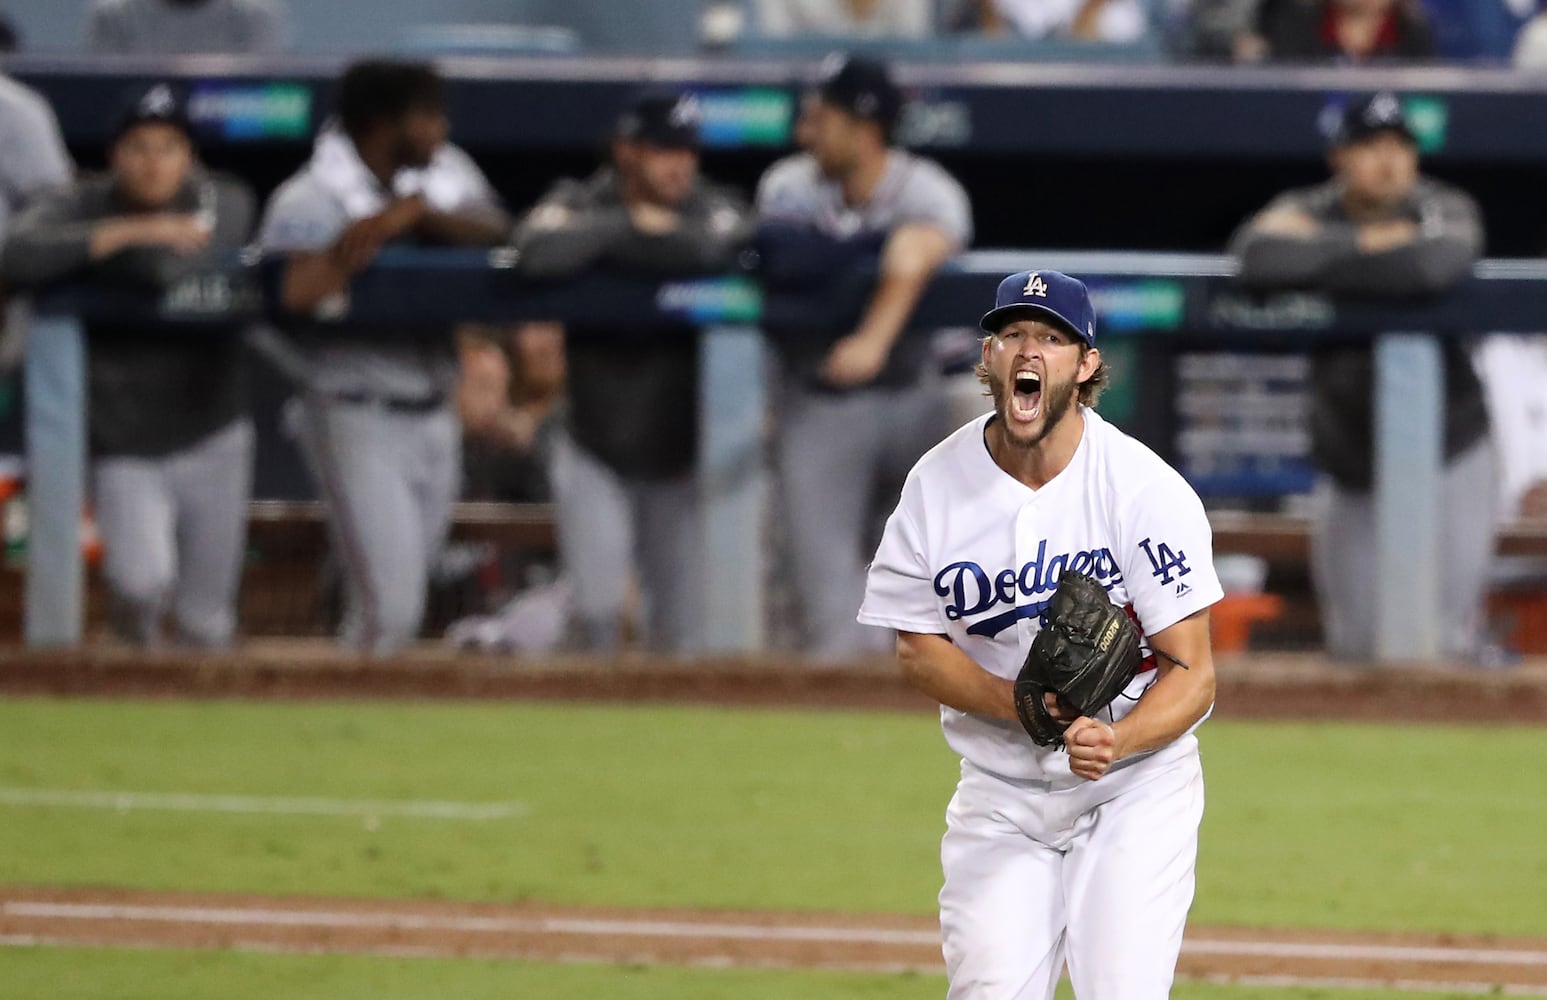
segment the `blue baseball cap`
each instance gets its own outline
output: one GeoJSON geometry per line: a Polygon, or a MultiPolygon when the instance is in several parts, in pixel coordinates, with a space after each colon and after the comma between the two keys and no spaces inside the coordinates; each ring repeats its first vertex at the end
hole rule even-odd
{"type": "Polygon", "coordinates": [[[1329,137],[1330,144],[1336,149],[1366,141],[1376,135],[1387,132],[1397,135],[1416,147],[1418,140],[1399,97],[1391,91],[1385,91],[1356,100],[1345,108],[1335,124],[1329,137]]]}
{"type": "Polygon", "coordinates": [[[176,85],[166,82],[159,82],[146,87],[137,88],[128,94],[114,123],[113,137],[114,143],[131,129],[142,124],[166,124],[181,130],[190,140],[194,138],[186,94],[176,85]]]}
{"type": "Polygon", "coordinates": [[[1054,270],[1030,270],[1012,274],[1001,281],[997,290],[995,307],[980,319],[980,328],[991,334],[996,333],[1011,320],[1024,317],[1044,319],[1051,318],[1085,342],[1087,346],[1095,346],[1095,314],[1086,285],[1078,279],[1054,270]]]}

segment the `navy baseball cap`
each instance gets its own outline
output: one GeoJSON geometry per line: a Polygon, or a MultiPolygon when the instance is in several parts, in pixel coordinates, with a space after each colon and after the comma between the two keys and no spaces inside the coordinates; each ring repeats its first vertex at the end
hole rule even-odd
{"type": "Polygon", "coordinates": [[[814,92],[821,101],[860,118],[877,121],[889,135],[895,125],[903,106],[903,96],[884,63],[866,56],[837,54],[824,61],[814,92]]]}
{"type": "Polygon", "coordinates": [[[1383,132],[1396,133],[1412,145],[1417,145],[1417,138],[1408,121],[1402,104],[1397,95],[1389,91],[1383,91],[1354,101],[1347,106],[1336,123],[1329,138],[1334,148],[1359,143],[1383,132]]]}
{"type": "Polygon", "coordinates": [[[190,138],[194,138],[186,98],[181,90],[173,84],[161,82],[131,92],[114,123],[113,138],[115,142],[136,125],[151,123],[166,124],[178,128],[190,138]]]}
{"type": "Polygon", "coordinates": [[[648,145],[672,149],[698,149],[700,144],[701,108],[697,97],[693,94],[664,90],[650,90],[636,95],[618,121],[616,134],[648,145]]]}
{"type": "Polygon", "coordinates": [[[997,290],[995,307],[982,317],[979,325],[986,333],[995,334],[1007,323],[1017,318],[1052,319],[1090,346],[1094,346],[1096,334],[1095,315],[1087,287],[1082,281],[1057,271],[1049,270],[1029,270],[1010,275],[1001,281],[997,290]]]}

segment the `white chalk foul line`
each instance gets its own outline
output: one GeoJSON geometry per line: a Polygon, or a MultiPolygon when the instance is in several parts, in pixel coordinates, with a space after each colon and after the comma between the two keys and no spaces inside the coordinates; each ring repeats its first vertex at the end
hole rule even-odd
{"type": "Polygon", "coordinates": [[[6,902],[0,908],[4,915],[48,919],[102,920],[342,929],[435,930],[493,933],[542,933],[587,936],[624,936],[707,939],[737,939],[921,945],[938,946],[938,934],[871,928],[784,927],[663,921],[494,917],[265,909],[25,902],[6,902]]]}
{"type": "MultiPolygon", "coordinates": [[[[441,930],[495,933],[544,933],[610,937],[627,936],[726,940],[817,941],[887,945],[938,946],[938,934],[932,932],[866,927],[776,926],[677,921],[379,913],[266,908],[200,907],[12,901],[0,905],[0,911],[10,916],[55,919],[102,920],[343,929],[441,930]]],[[[1509,966],[1547,966],[1547,951],[1451,947],[1234,941],[1191,939],[1184,942],[1183,954],[1365,961],[1396,961],[1429,964],[1458,963],[1509,966]]]]}
{"type": "MultiPolygon", "coordinates": [[[[1547,997],[1547,986],[1477,981],[1440,982],[1427,980],[1277,975],[1248,975],[1210,973],[1197,976],[1178,975],[1178,979],[1219,984],[1282,988],[1352,990],[1386,990],[1407,992],[1529,997],[1547,997]]],[[[939,963],[846,962],[835,965],[790,962],[771,957],[751,959],[741,956],[712,956],[693,960],[687,964],[709,968],[809,969],[818,967],[877,974],[940,974],[939,963]]],[[[125,941],[116,937],[96,943],[63,936],[45,935],[0,934],[0,948],[85,947],[160,951],[169,946],[159,941],[125,941]]],[[[330,954],[359,952],[347,946],[238,940],[223,943],[224,950],[264,954],[330,954]]],[[[478,953],[455,952],[442,948],[396,944],[369,946],[363,953],[387,957],[414,958],[446,958],[478,953]]],[[[590,964],[598,959],[593,953],[568,953],[532,956],[548,961],[590,964]]],[[[646,953],[628,958],[629,963],[645,965],[670,964],[646,953]]]]}
{"type": "Polygon", "coordinates": [[[1547,987],[1518,984],[1483,982],[1462,982],[1398,979],[1377,979],[1349,977],[1221,975],[1211,974],[1202,976],[1177,978],[1214,984],[1299,989],[1333,989],[1481,995],[1496,996],[1547,997],[1547,987]]]}
{"type": "Polygon", "coordinates": [[[369,818],[395,817],[429,819],[483,821],[521,817],[530,814],[530,805],[518,802],[491,802],[485,803],[418,800],[366,800],[302,797],[276,797],[121,791],[87,791],[52,789],[0,788],[0,806],[84,808],[124,812],[138,810],[280,815],[343,816],[369,818]]]}
{"type": "Polygon", "coordinates": [[[1186,940],[1183,947],[1184,954],[1368,961],[1387,961],[1433,963],[1457,962],[1461,963],[1536,966],[1547,966],[1547,952],[1526,950],[1370,945],[1351,945],[1286,942],[1186,940]]]}

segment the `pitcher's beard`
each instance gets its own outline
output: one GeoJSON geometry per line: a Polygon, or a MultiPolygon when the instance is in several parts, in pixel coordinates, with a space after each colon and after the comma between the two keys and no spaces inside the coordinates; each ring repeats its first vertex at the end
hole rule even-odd
{"type": "Polygon", "coordinates": [[[990,385],[996,413],[1003,428],[1005,442],[1013,448],[1028,450],[1037,447],[1072,409],[1078,385],[1073,380],[1052,385],[1044,378],[1042,391],[1040,421],[1028,431],[1010,417],[1010,399],[1013,389],[1007,380],[991,374],[990,385]]]}

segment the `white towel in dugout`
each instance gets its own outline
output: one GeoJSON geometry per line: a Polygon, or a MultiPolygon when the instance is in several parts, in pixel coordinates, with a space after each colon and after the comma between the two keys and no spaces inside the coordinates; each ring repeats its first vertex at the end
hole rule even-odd
{"type": "MultiPolygon", "coordinates": [[[[342,203],[352,220],[376,214],[387,206],[388,195],[360,158],[354,145],[335,123],[330,122],[319,132],[309,166],[310,174],[342,203]]],[[[421,192],[433,210],[451,213],[474,203],[493,203],[497,200],[483,174],[464,151],[450,143],[443,143],[426,168],[403,168],[394,176],[393,193],[400,198],[421,192]]]]}
{"type": "Polygon", "coordinates": [[[1485,394],[1499,456],[1499,518],[1506,522],[1518,518],[1520,501],[1535,482],[1547,480],[1547,334],[1492,334],[1482,340],[1473,357],[1485,394]]]}

